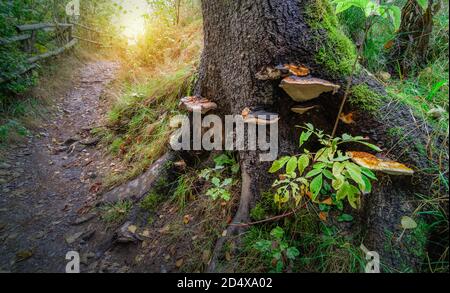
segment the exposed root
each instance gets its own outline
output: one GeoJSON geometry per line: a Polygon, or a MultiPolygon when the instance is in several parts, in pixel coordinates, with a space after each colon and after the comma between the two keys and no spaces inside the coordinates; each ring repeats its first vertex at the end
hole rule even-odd
{"type": "Polygon", "coordinates": [[[122,200],[131,200],[135,202],[139,201],[152,187],[157,180],[162,176],[166,176],[169,168],[167,167],[169,163],[173,162],[175,160],[176,156],[175,152],[168,152],[159,159],[144,173],[135,179],[129,182],[125,183],[120,186],[115,188],[104,194],[100,204],[111,203],[109,204],[118,202],[122,200]]]}
{"type": "Polygon", "coordinates": [[[247,172],[245,168],[244,164],[241,163],[242,184],[240,200],[238,209],[231,224],[227,228],[225,233],[217,241],[210,261],[206,272],[210,273],[215,272],[217,267],[217,263],[223,247],[226,241],[232,236],[238,235],[242,233],[246,228],[245,226],[240,226],[240,224],[245,223],[249,221],[249,214],[250,204],[254,196],[254,194],[251,189],[251,178],[247,172]]]}

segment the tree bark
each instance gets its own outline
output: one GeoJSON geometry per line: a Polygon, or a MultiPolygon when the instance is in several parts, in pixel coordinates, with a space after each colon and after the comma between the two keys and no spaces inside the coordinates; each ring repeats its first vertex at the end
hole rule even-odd
{"type": "MultiPolygon", "coordinates": [[[[279,124],[279,155],[298,153],[298,138],[301,131],[293,126],[309,122],[328,133],[331,133],[342,96],[342,89],[348,77],[329,72],[323,64],[318,64],[315,57],[321,47],[321,41],[328,36],[323,30],[310,27],[307,20],[307,7],[316,1],[325,0],[203,0],[202,7],[204,22],[204,47],[196,90],[196,94],[207,98],[217,103],[219,114],[240,114],[245,107],[262,106],[269,111],[278,113],[281,118],[279,124]],[[304,64],[311,70],[311,75],[341,85],[341,90],[337,95],[323,94],[314,101],[319,107],[318,111],[307,115],[298,115],[291,112],[290,108],[296,104],[279,86],[281,80],[269,81],[258,80],[255,76],[263,67],[287,63],[304,64]]],[[[387,215],[391,221],[387,228],[396,228],[400,222],[401,213],[412,213],[413,206],[401,203],[410,200],[412,187],[410,179],[402,179],[400,184],[396,184],[396,189],[387,191],[385,186],[374,186],[373,195],[367,197],[361,216],[361,224],[365,226],[370,243],[364,243],[371,250],[377,250],[383,257],[389,253],[384,248],[383,226],[387,215]],[[400,211],[392,211],[392,206],[403,206],[400,211]],[[388,196],[387,207],[382,201],[388,196]],[[368,222],[367,215],[371,217],[368,222]]],[[[240,151],[241,166],[246,177],[246,186],[250,189],[245,196],[246,203],[242,204],[247,210],[253,206],[262,191],[269,190],[275,178],[267,173],[270,164],[259,161],[258,152],[240,151]]],[[[383,143],[386,149],[390,144],[385,140],[389,125],[384,119],[396,118],[397,113],[387,113],[384,118],[373,115],[364,110],[347,105],[344,111],[355,111],[360,118],[356,120],[356,124],[341,126],[337,133],[368,134],[374,143],[383,143]]],[[[383,89],[371,76],[363,72],[354,78],[356,84],[362,83],[380,93],[384,93],[383,89]]],[[[400,124],[414,125],[414,118],[406,114],[400,124]]],[[[402,156],[407,163],[414,161],[414,156],[409,153],[402,156]]],[[[216,258],[211,265],[209,271],[217,271],[216,258]]],[[[235,234],[243,231],[239,229],[228,229],[235,234]]],[[[402,107],[399,113],[410,113],[402,107]]],[[[398,147],[406,146],[399,142],[398,147]]],[[[240,209],[240,218],[244,218],[240,209]]],[[[218,243],[225,242],[221,238],[218,243]]],[[[215,248],[220,252],[220,246],[215,248]]],[[[394,177],[392,181],[397,182],[394,177]]]]}
{"type": "Polygon", "coordinates": [[[425,11],[422,9],[416,0],[408,0],[402,10],[400,29],[398,31],[393,50],[391,54],[391,61],[394,72],[400,66],[402,76],[409,74],[412,70],[422,68],[426,63],[428,56],[428,48],[433,26],[433,14],[439,10],[440,1],[428,0],[428,6],[425,11]]]}

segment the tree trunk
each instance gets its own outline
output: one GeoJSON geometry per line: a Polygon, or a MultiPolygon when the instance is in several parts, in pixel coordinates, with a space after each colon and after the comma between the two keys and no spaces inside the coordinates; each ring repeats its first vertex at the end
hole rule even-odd
{"type": "Polygon", "coordinates": [[[408,0],[404,7],[402,8],[401,23],[392,53],[391,61],[394,72],[400,66],[402,76],[406,75],[412,70],[422,68],[426,63],[430,37],[432,32],[433,24],[433,15],[439,8],[440,1],[428,0],[428,8],[424,11],[418,3],[417,0],[408,0]]]}
{"type": "MultiPolygon", "coordinates": [[[[204,45],[196,93],[217,103],[219,114],[240,114],[245,107],[262,106],[269,111],[278,113],[281,118],[279,124],[279,155],[298,153],[299,130],[293,126],[309,122],[331,134],[342,96],[342,89],[337,95],[323,94],[315,101],[319,107],[317,111],[307,115],[298,115],[290,111],[290,107],[297,104],[279,87],[280,80],[257,80],[256,75],[263,67],[289,63],[306,65],[311,71],[312,76],[330,81],[344,88],[347,76],[328,70],[324,64],[319,64],[316,57],[328,33],[324,29],[312,28],[308,21],[310,16],[307,12],[309,7],[322,7],[330,4],[325,0],[203,0],[202,5],[204,21],[204,45]]],[[[361,223],[366,223],[368,213],[364,211],[370,206],[370,227],[366,227],[368,235],[377,235],[369,238],[371,242],[364,244],[371,250],[376,250],[381,254],[382,260],[385,253],[383,244],[387,236],[383,235],[383,224],[388,216],[390,223],[384,227],[397,230],[401,215],[411,213],[414,206],[405,203],[411,196],[411,181],[403,178],[396,190],[386,191],[386,187],[375,187],[373,194],[368,197],[362,210],[361,223]],[[392,207],[379,204],[386,196],[398,210],[392,211],[392,207]]],[[[234,222],[248,221],[248,209],[253,206],[261,192],[269,190],[274,177],[268,174],[269,163],[260,162],[258,152],[240,151],[240,157],[246,188],[238,211],[239,217],[234,222]]],[[[390,146],[385,140],[388,126],[384,126],[388,115],[398,115],[387,111],[383,119],[355,107],[346,106],[345,111],[355,111],[360,118],[356,120],[357,124],[341,126],[338,132],[345,132],[359,135],[364,132],[371,136],[372,142],[384,141],[386,147],[390,146]]],[[[383,93],[383,88],[363,71],[355,77],[355,83],[363,83],[378,92],[383,93]]],[[[410,115],[405,115],[403,123],[413,125],[410,115]]],[[[210,271],[217,270],[217,259],[213,259],[210,271]]],[[[231,228],[227,236],[241,232],[238,228],[231,228]]],[[[406,162],[412,162],[414,157],[405,157],[406,162]]],[[[401,108],[400,113],[410,113],[401,108]]],[[[343,52],[327,52],[332,55],[343,52]]],[[[405,146],[400,142],[399,147],[405,146]]],[[[394,177],[392,181],[397,182],[394,177]]]]}

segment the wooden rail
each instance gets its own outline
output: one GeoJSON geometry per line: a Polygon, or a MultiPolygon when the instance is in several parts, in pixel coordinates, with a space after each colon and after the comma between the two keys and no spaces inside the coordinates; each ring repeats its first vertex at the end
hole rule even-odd
{"type": "Polygon", "coordinates": [[[106,46],[99,42],[91,39],[98,40],[103,33],[84,25],[76,23],[38,23],[34,24],[19,25],[16,28],[18,35],[7,38],[0,38],[0,46],[6,45],[17,42],[22,42],[22,50],[31,56],[27,60],[27,64],[20,70],[14,73],[12,77],[9,78],[0,76],[0,84],[11,80],[30,71],[31,70],[37,68],[37,62],[60,54],[76,45],[79,40],[105,48],[111,46],[106,46]],[[35,47],[36,43],[36,38],[38,30],[51,31],[56,31],[54,39],[58,39],[60,47],[52,51],[37,55],[33,55],[36,51],[35,47]],[[89,39],[73,35],[75,26],[85,30],[89,32],[89,39]],[[92,35],[93,32],[95,36],[92,35]]]}

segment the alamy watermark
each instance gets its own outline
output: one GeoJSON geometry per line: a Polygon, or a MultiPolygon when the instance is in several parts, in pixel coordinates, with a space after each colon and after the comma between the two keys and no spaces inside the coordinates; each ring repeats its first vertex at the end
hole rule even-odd
{"type": "Polygon", "coordinates": [[[367,263],[365,267],[365,273],[380,273],[380,257],[378,253],[374,251],[369,251],[362,243],[360,247],[365,254],[365,257],[368,262],[367,263]]]}
{"type": "Polygon", "coordinates": [[[194,111],[192,117],[192,122],[187,115],[177,115],[170,120],[170,127],[175,128],[179,128],[171,135],[170,144],[173,150],[196,151],[204,150],[209,151],[215,150],[220,151],[224,150],[229,151],[261,151],[259,157],[260,161],[274,161],[278,156],[278,125],[277,116],[258,116],[259,120],[255,119],[252,123],[248,123],[241,115],[226,115],[224,121],[218,116],[212,114],[202,117],[201,111],[194,111]],[[266,121],[276,121],[271,124],[266,121]]]}
{"type": "Polygon", "coordinates": [[[78,252],[74,251],[69,251],[66,255],[66,260],[70,261],[66,264],[66,273],[80,273],[80,256],[78,252]]]}

